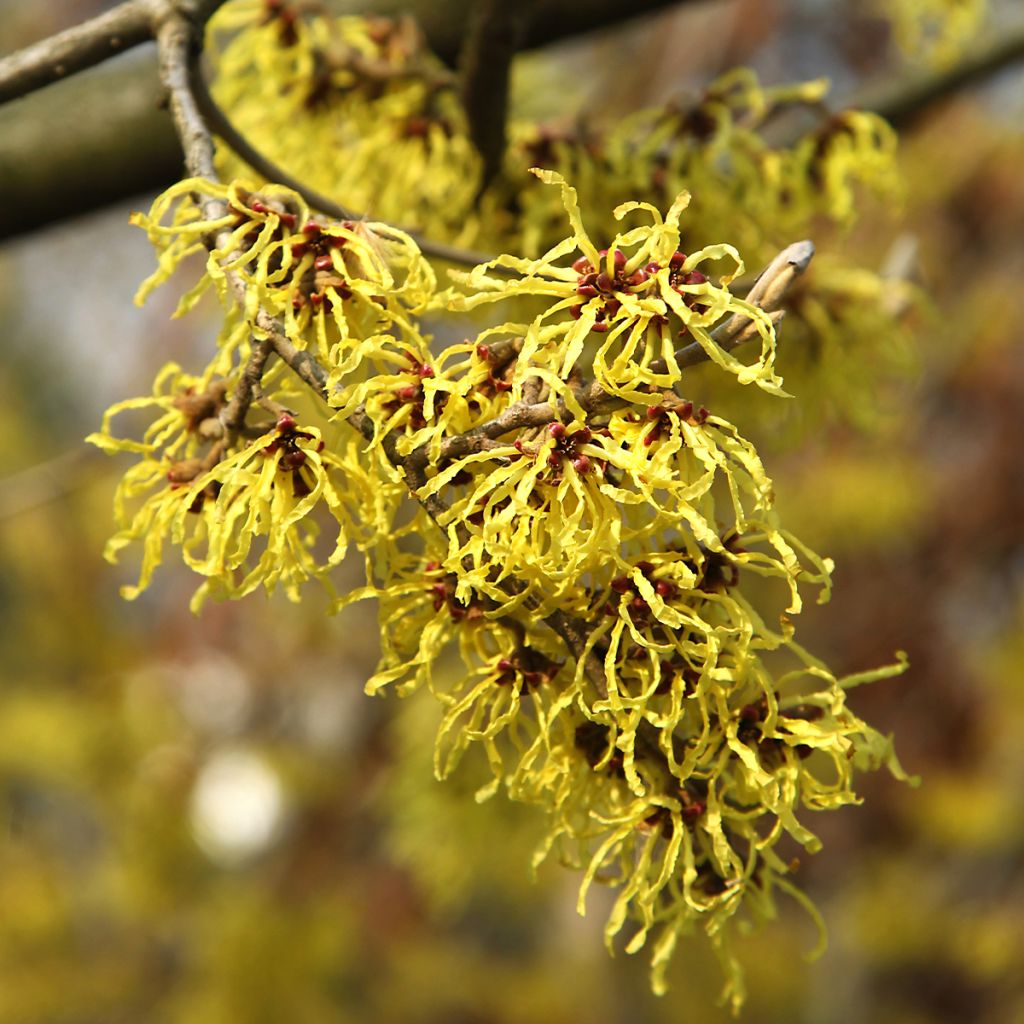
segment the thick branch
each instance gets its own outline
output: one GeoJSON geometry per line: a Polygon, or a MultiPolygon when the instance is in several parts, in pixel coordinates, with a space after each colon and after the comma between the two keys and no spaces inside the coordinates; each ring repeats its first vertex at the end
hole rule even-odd
{"type": "MultiPolygon", "coordinates": [[[[0,188],[5,199],[0,210],[0,240],[146,192],[157,191],[170,185],[179,177],[180,161],[175,159],[166,115],[158,110],[152,89],[156,77],[151,62],[122,69],[108,80],[102,72],[87,72],[72,83],[60,82],[0,112],[0,188]],[[46,130],[56,122],[69,124],[66,132],[46,130]],[[46,188],[39,185],[40,175],[46,179],[46,188]]],[[[600,0],[551,0],[538,6],[526,30],[524,48],[533,48],[672,6],[697,3],[701,0],[636,0],[629,4],[600,0]]],[[[412,14],[422,27],[433,51],[450,63],[456,59],[465,30],[464,0],[331,0],[330,9],[342,13],[389,15],[412,14]]],[[[199,21],[217,5],[217,0],[199,0],[192,5],[199,21]]],[[[75,66],[87,68],[94,60],[75,66]]],[[[20,96],[24,88],[8,94],[20,96]]]]}
{"type": "Polygon", "coordinates": [[[937,72],[913,75],[868,91],[851,105],[876,111],[896,127],[905,127],[935,104],[965,89],[987,80],[1004,68],[1024,59],[1024,21],[1016,26],[1002,30],[998,35],[977,46],[954,66],[937,72]]]}
{"type": "Polygon", "coordinates": [[[128,0],[107,12],[0,60],[0,104],[20,97],[96,64],[152,38],[152,17],[149,3],[144,0],[128,0]]]}
{"type": "Polygon", "coordinates": [[[10,237],[166,186],[182,176],[181,150],[169,118],[157,109],[163,94],[153,58],[137,60],[132,57],[54,85],[0,109],[0,238],[10,237]]]}
{"type": "MultiPolygon", "coordinates": [[[[705,5],[718,0],[573,0],[544,0],[536,3],[525,28],[522,43],[524,49],[534,49],[568,38],[618,25],[627,20],[655,13],[670,7],[705,5]]],[[[392,17],[411,14],[423,30],[434,53],[451,65],[455,64],[462,45],[466,27],[466,0],[330,0],[331,10],[347,14],[373,14],[392,17]]],[[[511,6],[515,6],[514,0],[509,0],[511,6]]]]}
{"type": "Polygon", "coordinates": [[[508,111],[510,74],[513,59],[521,43],[535,0],[522,0],[518,3],[508,3],[504,0],[477,0],[460,56],[460,95],[467,119],[470,136],[482,159],[483,165],[481,190],[500,172],[506,145],[506,126],[508,111]]]}

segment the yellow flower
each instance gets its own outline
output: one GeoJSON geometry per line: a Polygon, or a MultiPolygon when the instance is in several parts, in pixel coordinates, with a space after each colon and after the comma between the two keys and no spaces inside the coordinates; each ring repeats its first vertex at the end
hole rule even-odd
{"type": "MultiPolygon", "coordinates": [[[[671,388],[683,377],[674,352],[688,341],[696,341],[711,360],[744,383],[753,383],[770,392],[781,393],[781,381],[773,371],[775,333],[768,314],[728,292],[728,284],[745,269],[736,249],[726,243],[708,246],[688,255],[679,251],[679,220],[689,201],[688,193],[680,193],[664,219],[651,204],[631,202],[615,209],[616,220],[639,210],[651,217],[651,224],[616,235],[606,250],[598,250],[583,227],[575,190],[556,172],[533,170],[543,182],[559,186],[573,236],[555,245],[536,261],[505,255],[453,278],[473,294],[452,296],[453,309],[466,309],[512,297],[539,296],[549,301],[546,309],[527,326],[516,379],[516,398],[528,377],[544,370],[553,389],[561,396],[572,371],[588,357],[597,384],[615,397],[636,402],[652,401],[649,390],[671,388]],[[761,354],[753,365],[745,365],[714,341],[710,328],[725,316],[738,312],[750,318],[761,341],[761,354]],[[716,285],[711,279],[710,263],[725,259],[730,265],[716,285]],[[518,271],[522,277],[495,277],[488,272],[498,267],[518,271]],[[559,261],[577,251],[581,254],[569,267],[559,261]]],[[[515,324],[504,328],[513,334],[515,324]]]]}
{"type": "Polygon", "coordinates": [[[390,536],[399,493],[397,485],[375,480],[364,468],[355,436],[338,451],[325,450],[319,429],[301,426],[286,413],[265,434],[230,453],[225,428],[219,419],[230,384],[190,377],[172,363],[159,374],[152,397],[121,402],[106,413],[102,430],[88,439],[108,452],[127,451],[144,456],[123,476],[115,496],[115,514],[121,529],[108,543],[105,557],[114,562],[129,543],[143,542],[143,561],[138,585],[124,588],[123,595],[132,599],[148,586],[168,539],[180,547],[186,564],[208,579],[192,603],[197,610],[206,596],[240,597],[261,585],[272,591],[279,584],[293,600],[298,598],[297,585],[314,576],[329,586],[326,573],[343,558],[349,543],[390,536]],[[111,418],[119,412],[152,407],[162,412],[146,431],[143,442],[120,439],[111,434],[111,418]],[[313,547],[320,528],[311,513],[322,504],[337,530],[333,551],[323,556],[313,547]]]}
{"type": "Polygon", "coordinates": [[[278,319],[295,346],[313,351],[332,374],[332,385],[338,389],[410,350],[426,362],[427,346],[412,318],[434,299],[434,273],[409,235],[387,225],[364,222],[325,223],[312,218],[301,196],[279,185],[266,185],[259,191],[239,181],[226,185],[190,178],[168,189],[156,200],[149,215],[134,214],[133,222],[145,228],[159,253],[159,268],[139,289],[137,301],[142,302],[152,289],[168,278],[187,255],[209,249],[204,277],[181,300],[175,315],[183,315],[212,284],[233,315],[220,343],[232,350],[251,336],[266,336],[256,319],[258,311],[278,319]],[[232,275],[241,294],[231,285],[232,275]]]}

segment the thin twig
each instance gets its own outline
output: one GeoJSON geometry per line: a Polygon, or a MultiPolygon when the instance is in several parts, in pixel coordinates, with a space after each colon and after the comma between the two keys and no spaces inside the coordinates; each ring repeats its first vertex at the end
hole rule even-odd
{"type": "MultiPolygon", "coordinates": [[[[191,91],[198,109],[213,132],[242,160],[264,179],[284,186],[301,195],[309,206],[335,220],[357,221],[366,219],[364,215],[351,210],[296,178],[257,149],[233,124],[227,115],[212,96],[197,60],[193,60],[189,71],[191,91]]],[[[489,261],[492,256],[429,239],[410,229],[400,228],[410,235],[424,254],[446,262],[472,267],[489,261]]]]}
{"type": "Polygon", "coordinates": [[[253,339],[252,350],[230,401],[220,413],[220,421],[224,426],[229,443],[244,429],[246,416],[258,392],[268,358],[273,349],[271,340],[259,340],[253,339]]]}
{"type": "Polygon", "coordinates": [[[20,97],[90,67],[153,38],[152,13],[149,0],[129,0],[96,17],[39,42],[0,60],[0,104],[20,97]]]}
{"type": "MultiPolygon", "coordinates": [[[[815,252],[812,241],[804,240],[789,246],[778,254],[759,276],[746,297],[746,301],[772,314],[779,312],[784,296],[796,278],[805,272],[815,252]]],[[[730,351],[745,341],[757,336],[756,325],[746,316],[738,312],[714,331],[712,336],[717,344],[726,351],[730,351]]],[[[709,358],[706,352],[698,343],[694,342],[676,351],[675,358],[680,368],[690,367],[709,358]]],[[[664,372],[668,364],[658,363],[655,372],[664,372]]],[[[778,323],[773,314],[773,323],[778,323]]]]}
{"type": "MultiPolygon", "coordinates": [[[[533,428],[562,418],[566,412],[565,403],[530,403],[523,401],[511,406],[498,416],[463,434],[446,439],[441,445],[440,460],[446,462],[484,449],[483,439],[496,439],[508,433],[533,428]]],[[[808,239],[793,244],[781,251],[761,273],[746,296],[746,301],[768,312],[773,324],[777,327],[784,315],[780,307],[794,280],[806,270],[814,253],[814,245],[808,239]]],[[[759,336],[754,321],[742,313],[735,313],[711,332],[712,340],[725,351],[730,351],[745,342],[759,336]]],[[[605,411],[627,404],[624,400],[606,391],[595,381],[579,389],[577,399],[586,411],[605,411]]],[[[675,357],[680,368],[689,368],[709,359],[707,352],[696,342],[677,350],[675,357]]],[[[667,361],[659,360],[651,364],[653,372],[662,373],[668,370],[667,361]]],[[[421,459],[426,457],[424,448],[414,454],[421,459]]]]}
{"type": "Polygon", "coordinates": [[[100,468],[102,456],[96,449],[83,445],[9,475],[0,480],[0,521],[16,517],[50,502],[62,498],[85,482],[94,471],[100,468]]]}

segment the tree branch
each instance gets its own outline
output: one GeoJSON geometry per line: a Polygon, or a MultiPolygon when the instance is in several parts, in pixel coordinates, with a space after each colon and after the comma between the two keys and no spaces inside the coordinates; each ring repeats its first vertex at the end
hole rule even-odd
{"type": "MultiPolygon", "coordinates": [[[[785,295],[797,277],[805,272],[815,252],[812,241],[805,240],[793,244],[782,250],[760,274],[746,297],[746,301],[768,312],[776,326],[781,322],[783,314],[780,308],[785,295]]],[[[754,322],[738,312],[713,331],[713,338],[724,350],[729,351],[758,335],[754,322]]],[[[681,370],[707,360],[707,354],[699,344],[694,342],[676,351],[675,359],[681,370]]],[[[652,366],[655,372],[664,372],[668,365],[660,361],[652,366]]]]}
{"type": "Polygon", "coordinates": [[[164,187],[182,176],[181,150],[169,118],[158,109],[163,94],[152,55],[147,59],[121,61],[51,86],[0,109],[0,239],[11,237],[164,187]]]}
{"type": "MultiPolygon", "coordinates": [[[[234,125],[212,96],[199,67],[198,61],[193,61],[189,74],[189,87],[197,108],[213,132],[241,159],[263,178],[291,189],[303,197],[309,206],[335,220],[361,220],[364,215],[350,210],[298,180],[255,148],[234,125]]],[[[402,228],[414,239],[423,253],[443,261],[470,267],[489,261],[491,256],[433,240],[411,231],[402,228]]]]}
{"type": "MultiPolygon", "coordinates": [[[[52,87],[22,98],[16,105],[0,111],[0,193],[5,197],[0,212],[0,239],[30,231],[75,214],[84,214],[113,202],[165,188],[178,179],[180,162],[176,160],[166,116],[157,109],[153,63],[147,61],[102,78],[104,71],[88,72],[73,83],[56,81],[61,75],[43,76],[32,89],[53,80],[52,87]],[[55,120],[69,127],[63,132],[46,130],[55,120]]],[[[634,0],[629,4],[600,0],[550,0],[538,6],[525,32],[524,48],[533,48],[673,6],[718,0],[634,0]]],[[[464,0],[331,0],[330,6],[336,13],[390,15],[411,14],[418,20],[434,53],[450,63],[456,59],[465,29],[464,0]]],[[[194,0],[191,6],[196,20],[204,19],[223,0],[194,0]]],[[[74,65],[77,71],[109,55],[110,51],[74,65]]],[[[7,96],[22,95],[29,90],[20,87],[7,96]]],[[[149,27],[138,43],[153,37],[149,27]]],[[[20,60],[36,46],[15,56],[20,60]]]]}
{"type": "Polygon", "coordinates": [[[505,151],[511,65],[525,33],[535,0],[521,0],[517,3],[508,3],[504,0],[476,0],[460,55],[460,95],[467,119],[470,136],[482,159],[481,192],[500,171],[505,151]]]}
{"type": "MultiPolygon", "coordinates": [[[[541,426],[563,417],[567,412],[564,403],[534,402],[523,401],[511,406],[500,415],[464,434],[449,438],[442,444],[440,457],[443,462],[459,458],[487,448],[486,441],[495,439],[513,431],[519,431],[541,426]]],[[[793,244],[782,250],[760,274],[746,297],[747,301],[769,313],[774,325],[778,326],[784,316],[781,306],[787,292],[796,278],[805,272],[814,254],[814,244],[807,239],[793,244]]],[[[737,313],[710,332],[713,340],[727,352],[747,341],[759,336],[754,322],[747,316],[737,313]]],[[[578,400],[586,411],[606,411],[628,404],[621,399],[608,393],[596,381],[578,388],[578,400]]],[[[680,369],[692,367],[710,358],[698,343],[691,343],[674,353],[680,369]]],[[[659,360],[651,364],[653,372],[664,373],[668,368],[667,362],[659,360]]],[[[422,448],[416,455],[421,459],[427,456],[422,448]]]]}
{"type": "Polygon", "coordinates": [[[905,127],[935,104],[962,90],[983,82],[1010,65],[1024,59],[1024,22],[1001,31],[998,36],[990,38],[975,47],[957,65],[937,72],[912,75],[865,91],[852,105],[875,111],[896,127],[905,127]]]}
{"type": "Polygon", "coordinates": [[[119,53],[152,39],[152,14],[149,3],[144,0],[129,0],[82,24],[69,29],[0,60],[0,103],[5,103],[102,62],[119,53]]]}
{"type": "Polygon", "coordinates": [[[214,164],[214,149],[213,142],[191,90],[189,69],[193,38],[193,28],[186,19],[178,15],[171,15],[165,19],[158,32],[158,61],[161,80],[167,90],[170,110],[185,158],[185,163],[189,176],[203,178],[212,181],[217,180],[214,164]]]}

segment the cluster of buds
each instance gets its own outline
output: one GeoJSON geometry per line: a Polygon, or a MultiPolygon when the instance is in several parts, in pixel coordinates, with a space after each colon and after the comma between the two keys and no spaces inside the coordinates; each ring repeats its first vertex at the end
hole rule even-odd
{"type": "Polygon", "coordinates": [[[739,535],[732,533],[723,538],[724,551],[714,551],[701,546],[703,558],[701,565],[693,565],[687,561],[699,574],[698,589],[707,592],[725,592],[739,583],[739,566],[730,560],[729,555],[743,552],[739,545],[739,535]]]}
{"type": "MultiPolygon", "coordinates": [[[[583,427],[570,432],[563,423],[556,421],[547,425],[547,432],[554,441],[554,446],[548,453],[546,460],[548,466],[555,470],[558,477],[564,462],[569,462],[578,474],[587,476],[593,469],[603,470],[604,462],[590,457],[581,452],[582,446],[591,442],[593,434],[589,428],[583,427]]],[[[522,454],[539,454],[532,450],[521,440],[515,440],[514,447],[522,454]]]]}
{"type": "MultiPolygon", "coordinates": [[[[228,386],[225,380],[212,381],[202,392],[191,386],[175,396],[171,405],[180,412],[185,421],[185,431],[207,442],[217,442],[224,435],[224,427],[219,416],[225,406],[228,386]]],[[[165,477],[171,490],[177,490],[190,484],[198,477],[210,469],[220,456],[224,446],[223,442],[213,444],[205,456],[180,459],[171,462],[165,477]]],[[[189,507],[190,512],[198,514],[207,498],[215,498],[220,488],[220,483],[212,482],[198,494],[189,507]]]]}
{"type": "Polygon", "coordinates": [[[219,414],[225,405],[228,386],[225,380],[214,380],[202,393],[190,386],[174,397],[172,404],[174,408],[180,411],[186,422],[186,431],[191,434],[196,434],[205,439],[215,438],[222,432],[219,418],[219,414]]]}
{"type": "Polygon", "coordinates": [[[576,151],[600,160],[603,147],[602,134],[591,125],[581,126],[568,130],[545,125],[538,125],[533,136],[520,144],[523,167],[554,167],[563,162],[560,155],[560,150],[576,151]]]}
{"type": "Polygon", "coordinates": [[[512,390],[512,383],[505,378],[505,372],[510,366],[514,359],[514,354],[499,361],[495,357],[494,351],[486,344],[477,344],[475,348],[476,355],[483,361],[488,364],[488,378],[477,386],[477,390],[488,397],[500,393],[512,390]]]}
{"type": "MultiPolygon", "coordinates": [[[[610,588],[613,592],[623,597],[633,594],[627,604],[628,612],[633,622],[646,622],[651,612],[650,604],[641,595],[634,579],[629,576],[618,576],[611,581],[610,588]]],[[[670,580],[655,578],[654,573],[658,567],[648,561],[641,561],[636,563],[635,567],[664,601],[670,602],[678,596],[679,586],[670,580]]],[[[609,600],[604,606],[604,613],[610,615],[618,615],[618,608],[609,600]]]]}
{"type": "Polygon", "coordinates": [[[298,12],[295,7],[286,0],[264,0],[264,12],[262,24],[267,25],[276,24],[278,32],[278,44],[284,48],[294,47],[298,42],[297,24],[299,17],[298,12]]]}
{"type": "MultiPolygon", "coordinates": [[[[768,714],[768,701],[763,697],[757,701],[743,706],[738,713],[737,737],[739,741],[756,748],[761,760],[768,765],[776,765],[783,761],[783,750],[786,745],[778,736],[764,736],[763,723],[768,714]]],[[[816,721],[823,717],[824,713],[823,709],[815,705],[799,705],[778,713],[781,720],[792,719],[806,721],[816,721]]],[[[792,747],[793,752],[801,759],[807,758],[814,751],[810,745],[798,744],[792,747]]]]}
{"type": "MultiPolygon", "coordinates": [[[[645,285],[650,278],[649,269],[639,269],[628,275],[624,274],[627,260],[622,250],[616,249],[612,255],[612,273],[593,265],[587,257],[582,256],[573,263],[573,270],[579,275],[576,292],[584,301],[569,308],[573,318],[579,319],[586,301],[600,297],[603,301],[592,330],[598,333],[606,332],[610,326],[609,320],[621,309],[621,300],[617,298],[617,293],[635,292],[645,285]]],[[[607,263],[608,249],[602,249],[599,254],[607,263]]]]}
{"type": "MultiPolygon", "coordinates": [[[[653,692],[655,696],[665,696],[671,693],[677,680],[682,680],[682,695],[688,696],[694,693],[700,680],[700,671],[692,666],[682,655],[675,653],[670,657],[666,656],[658,659],[659,681],[653,692]]],[[[628,682],[633,676],[630,670],[638,666],[643,670],[649,663],[649,649],[634,644],[626,652],[620,665],[623,680],[628,682]]],[[[664,639],[670,639],[670,634],[663,629],[664,639]]],[[[641,686],[647,680],[641,676],[641,686]]],[[[607,606],[604,611],[608,613],[607,606]]]]}
{"type": "MultiPolygon", "coordinates": [[[[707,306],[698,301],[698,296],[692,293],[685,293],[681,291],[681,287],[704,284],[709,280],[703,273],[697,270],[686,271],[683,268],[688,255],[680,251],[675,251],[670,258],[668,265],[670,271],[669,278],[670,286],[683,296],[683,303],[700,315],[707,311],[707,306]]],[[[654,273],[661,269],[660,264],[653,262],[647,265],[647,269],[650,273],[654,273]]]]}
{"type": "MultiPolygon", "coordinates": [[[[673,794],[680,802],[680,817],[686,826],[692,828],[704,814],[707,808],[707,785],[701,780],[688,780],[684,785],[677,788],[673,794]]],[[[640,832],[652,832],[659,829],[666,839],[671,837],[672,833],[671,813],[664,807],[656,807],[650,815],[636,826],[640,832]]]]}
{"type": "Polygon", "coordinates": [[[435,612],[447,607],[452,622],[468,621],[472,622],[482,620],[484,613],[483,603],[475,596],[465,603],[456,597],[456,579],[452,575],[443,573],[439,562],[431,561],[425,565],[425,575],[427,579],[427,588],[432,597],[433,608],[435,612]]]}
{"type": "MultiPolygon", "coordinates": [[[[172,462],[166,475],[170,490],[176,490],[188,486],[198,477],[210,469],[217,456],[215,452],[212,457],[182,459],[172,462]]],[[[217,481],[212,481],[198,493],[188,507],[188,512],[199,515],[207,499],[215,499],[220,492],[221,484],[217,481]]]]}
{"type": "Polygon", "coordinates": [[[561,669],[562,665],[535,649],[525,645],[518,648],[511,656],[499,658],[495,666],[497,673],[495,681],[498,686],[517,686],[520,694],[525,695],[542,684],[551,682],[561,669]]]}
{"type": "MultiPolygon", "coordinates": [[[[294,497],[301,497],[309,493],[311,489],[302,474],[302,469],[308,457],[299,445],[300,439],[315,440],[314,435],[297,429],[297,421],[290,413],[282,413],[275,424],[278,436],[261,450],[265,456],[279,455],[278,466],[292,474],[294,497]]],[[[317,451],[323,451],[324,443],[321,439],[317,444],[317,451]]]]}
{"type": "MultiPolygon", "coordinates": [[[[393,413],[403,406],[410,406],[410,413],[408,423],[415,430],[422,429],[427,423],[424,406],[425,400],[423,381],[436,375],[433,367],[420,361],[413,353],[406,351],[405,355],[409,363],[408,380],[394,389],[391,397],[382,403],[382,408],[389,413],[393,413]]],[[[441,393],[436,400],[438,406],[442,406],[447,396],[441,393]]]]}
{"type": "Polygon", "coordinates": [[[595,769],[603,763],[603,768],[611,775],[623,778],[623,756],[617,752],[607,758],[608,750],[609,728],[595,721],[586,721],[576,726],[574,732],[574,742],[576,747],[584,756],[591,768],[595,769]]]}
{"type": "MultiPolygon", "coordinates": [[[[292,300],[293,308],[300,309],[307,300],[314,307],[329,308],[331,299],[326,293],[327,287],[332,287],[341,299],[349,299],[352,294],[345,279],[339,272],[338,261],[333,254],[345,246],[346,238],[326,230],[316,221],[310,220],[301,228],[306,240],[291,244],[290,251],[294,260],[301,260],[308,255],[313,255],[312,265],[306,269],[298,284],[298,290],[292,300]]],[[[349,222],[344,222],[341,226],[351,231],[354,226],[349,222]]]]}
{"type": "Polygon", "coordinates": [[[445,116],[428,112],[410,115],[401,125],[401,136],[410,139],[414,138],[427,139],[431,136],[431,129],[435,127],[439,128],[446,138],[452,139],[456,134],[456,128],[451,119],[445,116]]]}
{"type": "MultiPolygon", "coordinates": [[[[685,421],[694,426],[703,425],[710,414],[708,408],[701,406],[695,410],[692,401],[682,400],[666,404],[646,407],[645,417],[653,423],[652,428],[644,435],[643,444],[648,447],[659,440],[664,433],[672,434],[674,422],[685,421]]],[[[634,413],[627,418],[634,422],[638,422],[640,417],[634,413]]]]}
{"type": "Polygon", "coordinates": [[[278,229],[275,233],[278,239],[285,237],[282,228],[292,230],[296,227],[298,218],[296,213],[286,208],[280,200],[269,200],[258,193],[250,193],[239,187],[236,194],[241,204],[232,202],[230,208],[239,226],[246,221],[254,221],[252,228],[245,237],[246,241],[255,242],[262,230],[262,221],[272,215],[277,217],[279,221],[278,229]],[[252,218],[255,213],[256,219],[252,218]]]}

